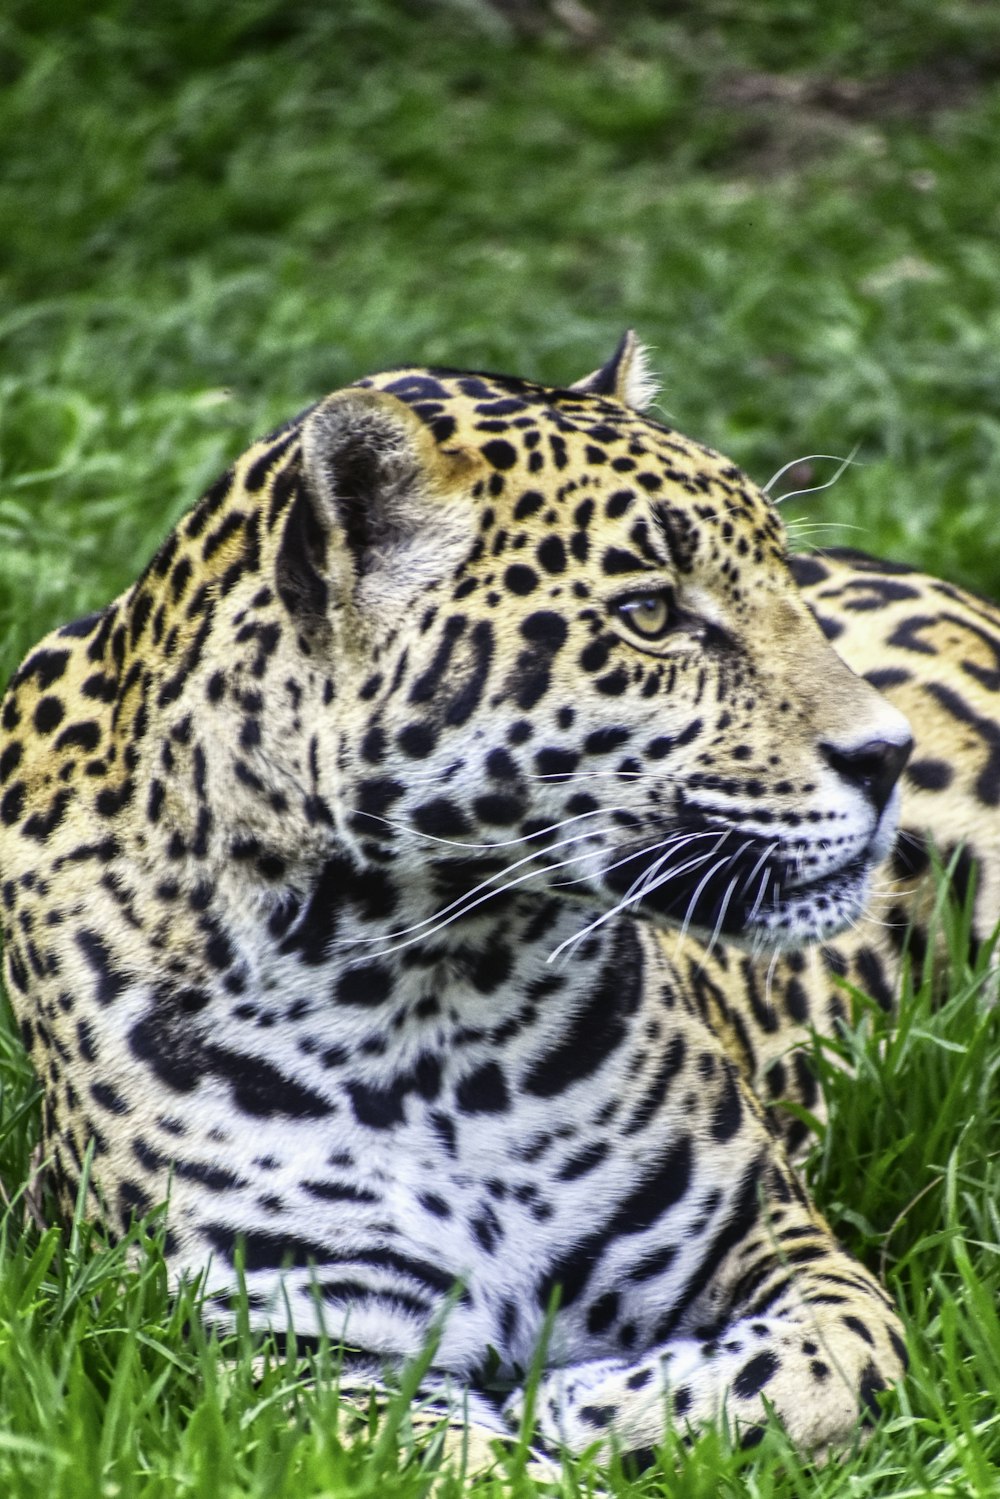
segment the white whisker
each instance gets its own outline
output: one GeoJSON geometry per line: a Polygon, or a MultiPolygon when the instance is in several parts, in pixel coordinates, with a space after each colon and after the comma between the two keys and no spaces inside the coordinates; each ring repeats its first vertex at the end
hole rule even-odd
{"type": "Polygon", "coordinates": [[[840,455],[820,453],[808,454],[789,461],[784,465],[761,487],[763,493],[769,496],[773,485],[788,471],[800,464],[816,460],[826,460],[838,462],[839,466],[832,479],[825,484],[804,489],[791,491],[775,500],[774,504],[780,504],[788,499],[797,495],[812,493],[829,487],[836,482],[849,465],[853,464],[859,445],[855,444],[849,455],[845,458],[840,455]]]}
{"type": "Polygon", "coordinates": [[[647,894],[670,880],[701,866],[714,853],[714,848],[669,871],[656,880],[655,873],[676,849],[701,837],[710,836],[706,831],[680,835],[640,851],[634,851],[604,869],[604,874],[660,847],[666,848],[651,870],[644,870],[621,899],[609,910],[602,913],[582,929],[563,941],[547,958],[546,962],[553,962],[566,948],[576,945],[592,932],[620,914],[629,906],[637,903],[647,894]]]}

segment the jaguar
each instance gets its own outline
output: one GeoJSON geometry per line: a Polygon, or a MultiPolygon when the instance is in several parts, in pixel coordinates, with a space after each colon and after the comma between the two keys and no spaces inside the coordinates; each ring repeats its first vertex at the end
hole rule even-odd
{"type": "Polygon", "coordinates": [[[226,1320],[241,1276],[254,1325],[343,1339],[363,1386],[435,1344],[428,1384],[487,1431],[515,1426],[524,1413],[523,1378],[543,1341],[534,1416],[545,1447],[650,1449],[665,1430],[724,1418],[745,1445],[758,1441],[770,1408],[804,1452],[825,1453],[874,1416],[907,1364],[900,1320],[878,1280],[837,1242],[795,1169],[804,1112],[820,1108],[808,1036],[833,1033],[845,1013],[846,980],[891,1005],[904,953],[924,946],[934,848],[976,883],[974,937],[985,941],[998,911],[1000,612],[952,585],[853,553],[792,556],[778,508],[730,462],[652,417],[645,355],[629,333],[605,365],[568,388],[475,372],[403,367],[357,381],[252,445],[176,525],[136,583],[105,608],[50,633],[15,672],[0,710],[0,886],[6,989],[43,1088],[43,1147],[67,1203],[79,1189],[114,1232],[166,1202],[166,1250],[173,1275],[204,1274],[207,1316],[226,1320]]]}

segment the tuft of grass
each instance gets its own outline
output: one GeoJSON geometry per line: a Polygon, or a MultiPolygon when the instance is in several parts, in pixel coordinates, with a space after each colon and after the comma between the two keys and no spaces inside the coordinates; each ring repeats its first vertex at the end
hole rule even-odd
{"type": "MultiPolygon", "coordinates": [[[[834,488],[784,506],[805,543],[860,545],[1000,594],[994,518],[999,472],[997,237],[1000,232],[1000,11],[975,0],[904,0],[876,14],[849,0],[698,1],[539,7],[516,0],[355,0],[329,7],[282,0],[140,6],[133,0],[8,0],[0,31],[0,680],[43,631],[111,598],[135,577],[171,524],[246,442],[327,390],[374,368],[409,361],[498,368],[566,383],[592,368],[630,324],[653,346],[665,418],[729,453],[762,482],[799,454],[858,452],[834,488]]],[[[356,1428],[338,1397],[336,1355],[207,1335],[194,1286],[170,1295],[156,1220],[112,1246],[89,1226],[45,1227],[50,1207],[32,1168],[38,1092],[5,1010],[0,1039],[0,1493],[22,1496],[249,1496],[535,1494],[543,1487],[518,1446],[483,1480],[441,1476],[439,1434],[411,1441],[404,1391],[378,1426],[356,1428]]],[[[951,917],[956,952],[943,1003],[914,975],[895,1030],[865,1006],[842,1045],[855,1077],[820,1054],[833,1119],[809,1166],[814,1189],[838,1232],[887,1279],[906,1316],[913,1372],[865,1447],[819,1470],[798,1457],[775,1429],[751,1455],[733,1451],[724,1431],[668,1435],[653,1470],[567,1462],[558,1493],[644,1496],[980,1495],[1000,1489],[996,1010],[983,1001],[983,969],[966,967],[959,917],[951,917]]],[[[808,460],[775,486],[778,494],[825,482],[836,460],[808,460]]]]}

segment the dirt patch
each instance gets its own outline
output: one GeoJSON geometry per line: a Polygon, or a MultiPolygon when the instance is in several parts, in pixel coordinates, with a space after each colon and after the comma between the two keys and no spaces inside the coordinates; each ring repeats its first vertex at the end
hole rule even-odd
{"type": "Polygon", "coordinates": [[[825,150],[845,143],[878,143],[878,127],[891,121],[925,121],[944,111],[964,107],[992,79],[1000,75],[1000,57],[986,61],[944,57],[931,66],[916,67],[897,74],[862,80],[807,74],[780,74],[746,70],[727,72],[705,85],[705,102],[709,107],[742,120],[712,164],[750,175],[769,176],[807,165],[825,150]]]}
{"type": "Polygon", "coordinates": [[[745,71],[723,74],[713,89],[714,102],[730,108],[761,108],[773,105],[849,121],[878,123],[888,118],[919,120],[944,110],[963,106],[990,78],[1000,73],[1000,57],[989,65],[960,58],[941,58],[932,66],[922,66],[896,74],[862,81],[844,78],[745,71]]]}

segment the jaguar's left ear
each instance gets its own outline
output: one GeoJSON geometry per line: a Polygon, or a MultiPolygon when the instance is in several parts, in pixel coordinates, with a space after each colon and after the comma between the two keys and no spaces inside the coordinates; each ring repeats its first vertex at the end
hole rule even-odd
{"type": "Polygon", "coordinates": [[[628,330],[623,336],[611,358],[601,367],[573,384],[570,388],[591,394],[608,396],[627,406],[643,412],[652,402],[658,393],[658,383],[649,369],[648,351],[637,339],[633,330],[628,330]]]}
{"type": "Polygon", "coordinates": [[[318,623],[327,612],[351,600],[364,612],[398,608],[407,597],[445,576],[473,546],[478,518],[469,492],[482,464],[477,455],[438,442],[425,422],[397,397],[371,388],[350,387],[321,401],[302,421],[301,482],[288,514],[276,562],[278,591],[289,609],[318,623]]]}

